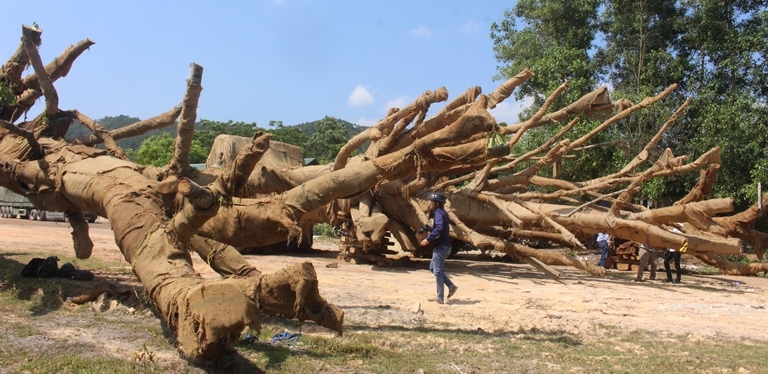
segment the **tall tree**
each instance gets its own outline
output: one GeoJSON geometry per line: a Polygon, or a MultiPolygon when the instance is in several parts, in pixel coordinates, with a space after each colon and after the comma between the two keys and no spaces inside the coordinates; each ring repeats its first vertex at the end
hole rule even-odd
{"type": "MultiPolygon", "coordinates": [[[[755,201],[757,182],[768,183],[768,111],[765,104],[768,99],[768,87],[766,80],[768,69],[766,58],[768,54],[768,1],[737,1],[687,0],[682,2],[686,9],[685,26],[687,32],[682,39],[681,49],[690,59],[688,94],[696,99],[693,104],[688,118],[678,135],[681,151],[696,154],[704,153],[704,148],[718,145],[722,147],[722,168],[714,192],[714,196],[734,196],[737,208],[744,208],[755,201]]],[[[762,221],[764,229],[768,225],[762,221]]]]}
{"type": "MultiPolygon", "coordinates": [[[[174,138],[166,133],[158,135],[153,135],[142,142],[136,153],[136,163],[143,165],[150,165],[160,167],[167,165],[173,154],[174,142],[174,138]]],[[[189,156],[189,160],[191,164],[205,163],[208,155],[208,149],[202,147],[199,141],[193,139],[190,149],[189,156]]]]}
{"type": "Polygon", "coordinates": [[[600,0],[550,1],[522,0],[517,2],[515,9],[505,11],[504,19],[491,25],[491,37],[494,42],[494,50],[497,60],[505,65],[499,68],[499,78],[504,79],[510,78],[527,67],[537,74],[515,93],[517,100],[526,97],[533,97],[535,107],[540,106],[548,95],[562,83],[568,81],[571,89],[560,97],[560,103],[570,103],[582,95],[578,92],[590,92],[597,81],[597,70],[590,56],[590,51],[594,47],[600,0]]]}
{"type": "MultiPolygon", "coordinates": [[[[496,59],[503,64],[499,67],[497,78],[507,79],[525,68],[530,68],[536,75],[515,92],[515,99],[532,98],[531,106],[523,111],[522,117],[530,117],[534,112],[559,85],[567,81],[570,87],[554,102],[553,107],[561,107],[574,101],[597,86],[600,70],[593,57],[597,41],[599,0],[549,1],[522,0],[511,10],[505,11],[503,19],[490,25],[496,59]]],[[[591,152],[594,157],[584,162],[563,164],[563,177],[569,179],[590,179],[605,173],[604,165],[612,163],[612,153],[596,150],[591,152]]],[[[556,133],[558,128],[554,126],[531,129],[515,151],[523,153],[537,147],[556,133]]],[[[579,136],[587,133],[594,124],[588,121],[577,124],[574,130],[579,136]]],[[[606,141],[606,134],[599,134],[598,142],[606,141]]]]}
{"type": "Polygon", "coordinates": [[[673,2],[662,0],[615,0],[606,2],[600,18],[600,31],[604,38],[604,42],[596,55],[596,60],[604,74],[604,79],[611,84],[617,93],[635,100],[663,89],[674,83],[678,83],[682,87],[677,92],[684,91],[683,73],[687,67],[687,56],[681,54],[680,41],[684,29],[682,20],[684,11],[673,2]]]}
{"type": "Polygon", "coordinates": [[[199,141],[201,146],[206,149],[210,150],[217,135],[226,134],[249,137],[256,131],[266,131],[258,127],[256,123],[234,122],[230,120],[226,122],[222,122],[203,119],[196,125],[196,130],[194,134],[194,139],[199,141]]]}
{"type": "MultiPolygon", "coordinates": [[[[598,48],[595,58],[602,74],[601,81],[611,84],[614,98],[622,97],[634,102],[676,83],[679,87],[668,100],[646,110],[643,114],[625,119],[606,134],[612,137],[609,141],[621,141],[628,153],[634,155],[641,151],[668,117],[687,96],[685,73],[690,67],[688,57],[681,47],[681,38],[685,31],[683,18],[685,13],[675,2],[660,0],[607,0],[600,15],[599,31],[604,41],[598,48]]],[[[644,186],[643,192],[638,196],[658,200],[671,192],[669,186],[677,186],[681,183],[671,184],[658,180],[644,186]]],[[[657,160],[668,144],[663,139],[660,146],[650,149],[649,160],[657,160]]],[[[680,188],[676,195],[684,195],[688,189],[680,188]]],[[[675,201],[670,197],[668,203],[675,201]]],[[[689,182],[695,182],[692,176],[689,182]]],[[[692,184],[686,183],[687,188],[692,184]]]]}
{"type": "Polygon", "coordinates": [[[321,164],[329,163],[335,158],[342,146],[346,145],[347,139],[347,132],[345,124],[340,120],[334,117],[326,116],[317,123],[317,131],[307,140],[305,148],[306,156],[317,158],[321,164]]]}
{"type": "MultiPolygon", "coordinates": [[[[651,152],[649,159],[654,160],[667,147],[678,153],[698,156],[715,146],[722,146],[722,168],[714,192],[716,196],[735,196],[737,208],[742,209],[755,201],[755,187],[758,181],[766,182],[768,175],[765,159],[768,146],[765,104],[768,100],[766,53],[768,49],[768,6],[766,0],[683,0],[672,2],[659,0],[568,1],[522,1],[504,15],[504,19],[490,26],[498,61],[502,63],[498,74],[504,79],[526,65],[538,75],[516,95],[533,97],[533,105],[523,116],[529,116],[555,87],[539,84],[537,78],[545,77],[544,82],[558,82],[573,76],[591,78],[576,81],[586,84],[570,84],[571,95],[583,94],[599,85],[606,85],[612,89],[614,98],[623,97],[635,102],[674,83],[680,86],[668,100],[614,125],[594,139],[594,143],[607,142],[626,146],[627,154],[637,154],[685,97],[692,97],[694,101],[684,115],[651,152]]],[[[584,153],[562,168],[569,177],[593,175],[591,169],[607,169],[623,164],[623,153],[595,149],[584,153]]],[[[645,185],[638,196],[673,201],[685,194],[696,181],[696,176],[683,176],[674,183],[659,179],[645,185]]],[[[520,146],[538,144],[555,130],[550,128],[529,130],[530,139],[521,141],[520,146]]],[[[576,126],[569,137],[577,136],[595,125],[583,123],[576,126]]]]}

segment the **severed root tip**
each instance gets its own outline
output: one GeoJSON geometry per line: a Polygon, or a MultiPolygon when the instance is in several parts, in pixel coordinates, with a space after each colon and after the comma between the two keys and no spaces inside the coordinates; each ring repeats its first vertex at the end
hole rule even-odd
{"type": "Polygon", "coordinates": [[[275,273],[256,277],[241,278],[237,277],[198,284],[173,300],[167,302],[178,304],[178,317],[176,321],[177,347],[182,354],[190,358],[208,360],[218,360],[225,354],[232,350],[245,328],[258,329],[260,313],[303,320],[311,320],[322,326],[342,334],[344,312],[339,308],[325,301],[319,294],[317,275],[312,264],[305,262],[284,269],[275,273]]]}
{"type": "Polygon", "coordinates": [[[204,283],[190,289],[186,294],[172,301],[178,303],[177,338],[178,350],[184,355],[190,358],[209,360],[217,360],[233,349],[243,331],[247,328],[258,328],[259,309],[257,303],[243,292],[250,289],[254,295],[258,285],[258,280],[253,278],[245,279],[229,279],[204,283]]]}
{"type": "Polygon", "coordinates": [[[343,331],[343,323],[344,311],[333,304],[327,302],[319,294],[317,275],[311,262],[306,262],[285,268],[275,273],[264,275],[261,280],[260,294],[259,299],[262,312],[269,315],[280,316],[299,319],[300,321],[311,320],[319,325],[335,331],[341,335],[343,331]]]}

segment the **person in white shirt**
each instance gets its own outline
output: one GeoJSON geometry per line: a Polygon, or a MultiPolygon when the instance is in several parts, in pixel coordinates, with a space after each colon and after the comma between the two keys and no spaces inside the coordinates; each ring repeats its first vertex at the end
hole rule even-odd
{"type": "Polygon", "coordinates": [[[601,256],[597,266],[605,267],[608,259],[610,255],[610,249],[612,245],[611,243],[611,239],[610,235],[604,232],[598,232],[596,240],[597,244],[600,249],[601,256]]]}

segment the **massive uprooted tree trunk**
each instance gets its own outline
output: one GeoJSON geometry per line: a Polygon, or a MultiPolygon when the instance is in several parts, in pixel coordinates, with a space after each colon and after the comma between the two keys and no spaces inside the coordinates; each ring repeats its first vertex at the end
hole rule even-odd
{"type": "Polygon", "coordinates": [[[728,265],[742,273],[766,271],[764,264],[739,269],[716,255],[739,253],[744,239],[762,251],[765,235],[749,228],[765,211],[756,209],[727,218],[713,216],[732,212],[730,199],[703,200],[720,164],[717,147],[691,163],[667,150],[647,170],[639,170],[662,135],[687,106],[686,101],[639,154],[618,172],[589,181],[569,181],[537,175],[543,168],[554,166],[586,147],[596,134],[666,97],[675,86],[635,104],[612,105],[604,87],[587,94],[570,105],[550,113],[550,106],[567,85],[560,86],[531,119],[501,129],[488,112],[534,74],[526,69],[486,96],[475,86],[452,101],[430,119],[425,118],[431,104],[448,99],[445,88],[427,92],[404,109],[393,109],[386,118],[349,142],[331,165],[286,169],[258,162],[269,146],[269,135],[256,134],[231,161],[199,173],[187,163],[201,89],[202,68],[193,65],[182,104],[154,118],[110,132],[78,110],[60,111],[53,81],[65,75],[75,58],[93,42],[86,41],[66,51],[56,62],[43,67],[37,51],[41,30],[24,27],[22,47],[0,71],[0,80],[18,99],[0,107],[0,184],[28,197],[39,208],[64,211],[72,222],[75,251],[79,258],[88,258],[92,247],[82,215],[84,209],[109,218],[119,248],[170,327],[178,336],[180,350],[190,357],[215,358],[228,349],[245,327],[255,326],[261,313],[308,319],[341,332],[343,313],[320,297],[311,263],[263,276],[233,248],[268,245],[300,237],[302,226],[346,217],[359,229],[352,233],[372,251],[388,229],[406,250],[417,248],[415,231],[427,222],[425,195],[432,190],[443,190],[449,197],[447,208],[452,221],[452,238],[485,250],[503,251],[522,260],[538,259],[537,266],[547,272],[546,264],[567,264],[601,276],[604,270],[567,255],[537,250],[518,243],[520,237],[544,238],[582,249],[584,238],[602,230],[623,239],[672,248],[687,247],[689,252],[727,269],[728,265]],[[129,162],[115,140],[173,124],[178,117],[178,135],[172,161],[164,168],[142,167],[129,162]],[[702,170],[701,184],[676,206],[651,211],[631,203],[633,195],[648,179],[702,170]],[[510,155],[510,149],[532,127],[565,123],[561,130],[537,149],[522,155],[510,155]],[[227,280],[204,281],[192,269],[190,251],[196,252],[227,280]],[[587,134],[576,139],[564,138],[581,114],[604,121],[587,134]],[[39,96],[45,96],[46,110],[32,121],[14,124],[39,96]],[[81,139],[64,140],[67,128],[75,119],[94,133],[81,139]],[[350,157],[358,146],[370,140],[372,145],[360,156],[350,157]],[[21,71],[29,63],[36,74],[22,80],[21,71]],[[529,191],[530,186],[546,187],[548,193],[529,191]],[[671,232],[665,225],[678,225],[683,234],[671,232]],[[601,201],[612,203],[609,209],[595,203],[601,201]],[[93,147],[103,142],[106,151],[93,147]]]}
{"type": "MultiPolygon", "coordinates": [[[[163,182],[146,178],[143,168],[125,160],[112,135],[77,111],[62,111],[57,108],[57,95],[52,83],[58,75],[43,69],[37,49],[42,31],[24,26],[21,51],[6,67],[22,61],[30,61],[39,82],[39,89],[18,79],[15,68],[3,68],[3,83],[17,88],[19,101],[33,90],[46,97],[46,112],[32,121],[17,126],[4,118],[0,124],[0,184],[28,197],[37,207],[65,212],[72,223],[76,255],[80,258],[89,258],[92,247],[82,215],[84,209],[109,218],[119,248],[172,331],[176,333],[179,351],[190,357],[214,360],[230,349],[246,328],[257,328],[260,313],[265,313],[313,321],[342,333],[343,312],[319,296],[317,276],[310,262],[294,266],[273,274],[262,275],[245,261],[233,248],[196,236],[195,232],[231,200],[230,192],[244,184],[253,167],[268,146],[269,136],[257,134],[251,146],[239,155],[237,164],[225,171],[209,186],[201,187],[185,178],[178,178],[172,174],[185,168],[182,163],[172,164],[163,182]],[[60,138],[75,118],[93,130],[99,142],[105,142],[107,151],[68,142],[60,138]],[[221,280],[203,280],[192,268],[190,251],[195,251],[206,257],[217,271],[229,277],[221,280]]],[[[203,68],[193,65],[181,113],[180,127],[194,122],[203,68]]],[[[189,145],[177,144],[175,161],[183,160],[189,145]]],[[[11,105],[2,108],[3,113],[18,110],[11,105]]]]}

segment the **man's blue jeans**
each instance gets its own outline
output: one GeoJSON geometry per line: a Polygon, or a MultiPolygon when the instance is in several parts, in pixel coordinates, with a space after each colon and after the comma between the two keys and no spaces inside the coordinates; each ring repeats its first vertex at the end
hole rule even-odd
{"type": "Polygon", "coordinates": [[[607,241],[598,241],[597,243],[600,250],[601,255],[600,259],[598,263],[598,266],[604,267],[607,260],[610,255],[610,249],[607,241]]]}
{"type": "Polygon", "coordinates": [[[430,264],[430,268],[435,276],[437,289],[437,299],[440,301],[444,301],[444,286],[448,286],[449,289],[455,287],[454,283],[449,278],[443,271],[446,260],[451,251],[451,246],[436,246],[433,251],[432,259],[430,264]]]}

